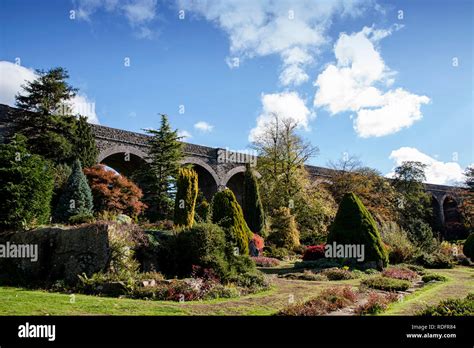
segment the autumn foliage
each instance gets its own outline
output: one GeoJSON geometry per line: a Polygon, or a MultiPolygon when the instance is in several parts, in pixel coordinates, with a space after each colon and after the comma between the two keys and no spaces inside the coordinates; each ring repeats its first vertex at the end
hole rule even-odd
{"type": "Polygon", "coordinates": [[[138,216],[145,210],[147,206],[139,200],[144,196],[139,187],[125,177],[107,169],[102,165],[97,165],[83,170],[87,177],[93,196],[94,210],[99,213],[107,211],[108,212],[119,214],[125,214],[134,217],[138,216]]]}

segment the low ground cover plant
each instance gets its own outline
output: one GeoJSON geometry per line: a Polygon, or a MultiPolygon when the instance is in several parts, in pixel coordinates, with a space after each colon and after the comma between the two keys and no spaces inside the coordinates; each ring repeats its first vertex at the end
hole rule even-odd
{"type": "Polygon", "coordinates": [[[383,276],[395,279],[409,280],[409,281],[413,280],[417,278],[417,273],[411,270],[406,268],[396,267],[392,267],[385,269],[382,273],[383,276]]]}
{"type": "Polygon", "coordinates": [[[284,274],[280,276],[282,278],[296,280],[319,281],[327,281],[328,279],[326,276],[320,273],[313,273],[312,271],[306,270],[302,273],[290,273],[284,274]]]}
{"type": "Polygon", "coordinates": [[[334,287],[323,290],[317,297],[305,302],[288,306],[277,313],[277,315],[284,316],[313,316],[324,315],[328,313],[354,304],[357,298],[357,294],[351,287],[345,286],[347,287],[334,287]]]}
{"type": "Polygon", "coordinates": [[[281,261],[275,258],[274,258],[259,256],[257,257],[252,257],[252,259],[258,267],[275,267],[279,265],[281,261]]]}
{"type": "Polygon", "coordinates": [[[355,313],[361,315],[369,315],[381,313],[385,311],[390,303],[398,301],[398,297],[395,293],[383,294],[374,292],[370,292],[368,296],[368,301],[360,305],[355,309],[355,313]]]}
{"type": "Polygon", "coordinates": [[[382,276],[374,276],[361,281],[361,284],[370,288],[386,291],[405,291],[411,286],[411,282],[407,281],[408,280],[395,279],[382,276]]]}
{"type": "Polygon", "coordinates": [[[333,281],[342,280],[354,279],[358,277],[357,274],[355,274],[349,270],[348,269],[340,268],[332,268],[322,271],[322,274],[326,276],[329,280],[335,280],[333,281]]]}
{"type": "Polygon", "coordinates": [[[441,282],[447,281],[447,277],[444,276],[440,274],[435,273],[432,273],[422,276],[422,281],[426,283],[433,281],[443,281],[441,282]]]}
{"type": "Polygon", "coordinates": [[[425,316],[474,316],[474,293],[469,293],[465,298],[461,299],[447,299],[440,302],[439,304],[427,307],[423,310],[418,313],[418,315],[425,316]]]}

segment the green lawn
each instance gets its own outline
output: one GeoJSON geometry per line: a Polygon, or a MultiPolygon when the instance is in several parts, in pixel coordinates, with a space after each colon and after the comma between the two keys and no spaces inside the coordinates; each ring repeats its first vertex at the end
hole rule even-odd
{"type": "MultiPolygon", "coordinates": [[[[315,296],[323,289],[328,287],[345,285],[358,286],[360,279],[341,281],[314,281],[288,280],[276,278],[272,289],[267,291],[238,298],[178,303],[179,302],[122,299],[83,295],[76,295],[72,304],[70,295],[36,290],[29,290],[13,287],[0,287],[0,315],[157,315],[270,315],[287,306],[290,301],[299,302],[304,301],[315,296]]],[[[394,304],[383,315],[412,315],[428,304],[435,304],[447,297],[464,297],[470,292],[474,292],[474,269],[466,267],[457,267],[451,270],[431,270],[431,272],[441,273],[449,278],[447,282],[438,282],[424,287],[405,298],[403,302],[394,304]]]]}

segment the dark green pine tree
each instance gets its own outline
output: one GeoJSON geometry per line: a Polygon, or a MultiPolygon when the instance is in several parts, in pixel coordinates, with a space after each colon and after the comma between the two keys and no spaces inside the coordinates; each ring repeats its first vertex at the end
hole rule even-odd
{"type": "Polygon", "coordinates": [[[246,170],[244,174],[244,178],[242,202],[242,208],[245,220],[251,231],[265,237],[265,222],[263,206],[261,202],[257,180],[253,171],[248,162],[246,165],[246,170]]]}
{"type": "Polygon", "coordinates": [[[63,222],[68,222],[72,216],[88,216],[92,215],[93,205],[93,201],[92,194],[85,175],[82,170],[81,164],[79,160],[75,160],[72,168],[72,172],[60,197],[55,212],[55,220],[63,222]]]}
{"type": "Polygon", "coordinates": [[[23,87],[25,93],[16,95],[16,103],[17,107],[23,110],[16,123],[17,128],[16,131],[24,135],[28,138],[28,143],[31,151],[51,160],[56,163],[69,162],[73,154],[73,145],[72,143],[75,119],[70,114],[70,109],[67,104],[69,100],[75,96],[77,90],[69,85],[66,80],[70,77],[65,69],[58,67],[47,71],[37,70],[38,77],[34,80],[26,83],[23,87]]]}
{"type": "Polygon", "coordinates": [[[364,245],[365,258],[364,262],[375,261],[378,267],[386,266],[388,262],[388,254],[383,244],[375,221],[370,213],[357,196],[353,193],[346,193],[339,206],[337,214],[328,234],[327,243],[331,245],[334,242],[343,245],[349,244],[364,245]]]}
{"type": "Polygon", "coordinates": [[[84,167],[91,167],[96,164],[99,152],[95,142],[95,138],[91,126],[87,123],[87,118],[83,116],[79,116],[75,121],[76,125],[74,132],[74,152],[73,157],[80,160],[84,167]]]}
{"type": "Polygon", "coordinates": [[[166,115],[161,114],[161,125],[159,130],[146,130],[151,136],[148,141],[150,146],[148,158],[150,163],[147,167],[148,173],[144,173],[144,180],[137,180],[142,183],[141,187],[147,196],[144,201],[147,205],[151,203],[151,207],[156,209],[156,218],[160,220],[171,217],[171,212],[174,202],[176,181],[183,156],[183,146],[178,135],[177,130],[172,130],[169,123],[166,115]]]}

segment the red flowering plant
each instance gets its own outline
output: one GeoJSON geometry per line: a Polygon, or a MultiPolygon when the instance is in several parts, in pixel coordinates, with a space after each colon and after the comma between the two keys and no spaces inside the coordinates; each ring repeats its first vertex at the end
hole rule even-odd
{"type": "Polygon", "coordinates": [[[304,252],[303,257],[303,261],[312,261],[320,259],[325,257],[325,244],[319,244],[321,245],[309,246],[307,247],[304,252]]]}
{"type": "Polygon", "coordinates": [[[264,238],[259,235],[255,233],[253,233],[253,235],[252,239],[251,239],[254,244],[256,248],[259,252],[259,254],[263,252],[264,244],[264,238]]]}

